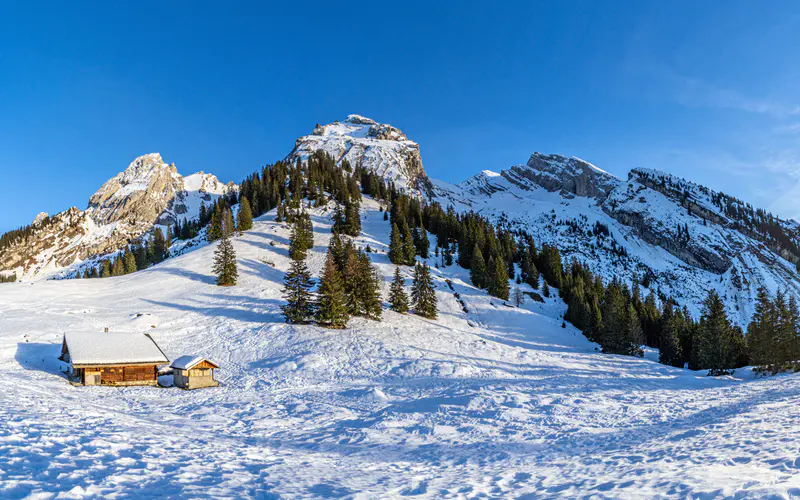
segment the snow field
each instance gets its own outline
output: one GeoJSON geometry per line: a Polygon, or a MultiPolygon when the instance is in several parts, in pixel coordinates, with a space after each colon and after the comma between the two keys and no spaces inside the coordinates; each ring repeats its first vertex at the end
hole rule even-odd
{"type": "MultiPolygon", "coordinates": [[[[307,497],[535,498],[784,497],[800,494],[800,390],[797,375],[754,380],[714,378],[636,358],[602,355],[572,326],[560,327],[564,306],[556,298],[512,308],[472,287],[466,271],[456,266],[434,270],[440,317],[434,321],[385,311],[381,323],[356,318],[342,331],[284,324],[280,313],[282,277],[288,266],[288,228],[270,214],[256,220],[254,229],[234,239],[241,281],[233,288],[216,287],[210,272],[214,245],[206,245],[142,272],[116,278],[1,285],[0,294],[0,498],[169,497],[262,498],[307,497]],[[101,330],[105,327],[149,332],[171,359],[186,354],[204,355],[220,363],[221,387],[188,392],[177,389],[72,387],[59,375],[61,333],[74,330],[101,330]],[[452,293],[458,292],[470,312],[465,314],[452,293]]],[[[389,229],[375,201],[364,199],[361,244],[378,250],[371,256],[384,280],[384,298],[394,270],[386,255],[389,229]]],[[[316,241],[307,264],[318,278],[330,233],[330,211],[311,209],[316,241]]],[[[411,267],[402,268],[410,286],[411,267]]]]}

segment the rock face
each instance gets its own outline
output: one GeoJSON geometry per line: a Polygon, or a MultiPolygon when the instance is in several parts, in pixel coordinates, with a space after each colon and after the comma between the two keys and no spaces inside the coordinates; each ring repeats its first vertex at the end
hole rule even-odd
{"type": "MultiPolygon", "coordinates": [[[[142,223],[152,225],[172,206],[177,195],[183,191],[183,180],[174,165],[167,165],[158,153],[141,156],[132,162],[127,169],[109,180],[90,198],[88,210],[96,224],[101,225],[119,221],[126,224],[136,225],[142,223]]],[[[162,221],[161,223],[170,223],[175,221],[162,221]]]]}
{"type": "Polygon", "coordinates": [[[72,264],[119,250],[148,234],[157,225],[172,225],[178,219],[190,219],[197,216],[201,202],[209,204],[217,197],[237,189],[234,184],[224,185],[212,174],[197,173],[185,178],[180,175],[174,165],[165,163],[157,152],[137,158],[122,172],[108,180],[90,199],[86,211],[74,207],[50,217],[45,214],[38,214],[25,236],[0,249],[0,271],[14,271],[22,280],[29,280],[64,275],[72,264]]]}
{"type": "Polygon", "coordinates": [[[298,139],[293,150],[287,157],[288,161],[300,160],[305,161],[314,151],[321,150],[329,154],[339,163],[346,160],[353,167],[360,167],[372,171],[393,182],[399,188],[418,193],[429,193],[432,186],[423,168],[418,144],[409,140],[403,132],[396,128],[359,115],[349,115],[345,121],[332,123],[324,126],[317,125],[311,134],[298,139]]]}
{"type": "MultiPolygon", "coordinates": [[[[774,294],[778,289],[787,290],[800,300],[800,276],[795,267],[797,247],[787,249],[786,244],[772,238],[759,237],[726,213],[730,200],[720,201],[720,194],[663,173],[641,169],[632,171],[627,180],[621,180],[581,159],[534,153],[527,162],[496,173],[487,170],[457,185],[437,181],[433,189],[433,199],[460,212],[472,210],[512,230],[529,233],[538,244],[551,244],[561,249],[564,261],[575,259],[585,263],[606,280],[617,277],[631,283],[645,281],[650,288],[641,288],[641,294],[660,293],[673,297],[697,316],[700,312],[699,305],[709,289],[716,289],[725,301],[729,314],[742,325],[752,316],[753,299],[759,286],[764,286],[774,294]]],[[[796,242],[798,238],[798,223],[776,219],[775,223],[796,242]]],[[[741,212],[745,205],[738,205],[733,212],[741,212]]]]}

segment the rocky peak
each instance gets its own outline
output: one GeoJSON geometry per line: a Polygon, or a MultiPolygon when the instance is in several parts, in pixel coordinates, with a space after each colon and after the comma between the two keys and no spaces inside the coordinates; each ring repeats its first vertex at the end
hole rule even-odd
{"type": "Polygon", "coordinates": [[[110,179],[90,198],[88,211],[96,224],[107,224],[118,221],[125,221],[129,223],[143,222],[152,224],[173,202],[177,193],[183,191],[183,182],[174,165],[167,165],[158,153],[152,153],[135,159],[125,170],[110,179]]]}
{"type": "Polygon", "coordinates": [[[431,184],[423,167],[418,144],[412,141],[398,128],[358,115],[349,115],[343,122],[336,121],[323,126],[317,125],[312,133],[298,139],[293,150],[287,157],[288,161],[305,160],[314,152],[320,150],[330,154],[338,164],[346,160],[350,165],[372,171],[390,181],[394,182],[397,187],[411,192],[422,193],[430,192],[431,184]]]}
{"type": "Polygon", "coordinates": [[[511,168],[511,172],[516,176],[526,179],[550,191],[559,191],[577,196],[595,198],[599,200],[604,200],[615,186],[619,184],[619,179],[587,162],[575,157],[564,157],[556,154],[546,155],[536,152],[531,155],[525,166],[516,166],[511,168]]]}
{"type": "Polygon", "coordinates": [[[23,280],[36,279],[61,274],[75,262],[116,251],[147,234],[156,225],[172,225],[178,218],[189,219],[197,217],[201,203],[210,204],[215,197],[221,196],[238,189],[233,183],[223,184],[214,175],[201,172],[182,178],[174,164],[167,164],[157,152],[137,158],[124,170],[107,181],[93,194],[85,211],[72,208],[51,217],[44,213],[38,215],[32,224],[30,233],[19,241],[0,249],[0,270],[15,271],[23,280]]]}

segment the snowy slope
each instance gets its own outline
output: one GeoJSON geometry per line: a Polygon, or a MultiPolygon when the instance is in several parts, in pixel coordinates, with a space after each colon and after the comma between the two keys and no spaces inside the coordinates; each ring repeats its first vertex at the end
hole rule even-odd
{"type": "Polygon", "coordinates": [[[87,209],[82,211],[74,207],[56,215],[45,225],[47,214],[39,214],[33,224],[33,235],[8,248],[0,249],[0,271],[15,272],[19,280],[25,281],[69,277],[86,262],[95,263],[98,259],[116,252],[160,225],[164,230],[178,219],[194,219],[198,217],[201,203],[210,206],[217,198],[237,189],[235,185],[221,183],[214,175],[201,172],[184,177],[179,174],[174,164],[166,164],[158,153],[152,153],[135,159],[127,168],[107,181],[90,198],[87,209]]]}
{"type": "MultiPolygon", "coordinates": [[[[781,288],[800,297],[800,278],[793,263],[742,232],[709,201],[709,190],[677,180],[673,181],[692,193],[691,214],[679,201],[653,188],[634,171],[625,182],[582,160],[535,153],[526,165],[518,165],[499,173],[485,171],[457,185],[434,180],[434,198],[444,206],[451,205],[458,211],[473,210],[496,222],[531,233],[539,245],[545,243],[558,246],[567,261],[573,258],[583,262],[607,280],[617,277],[629,281],[650,282],[650,288],[642,287],[641,294],[655,293],[671,296],[698,316],[701,302],[710,288],[716,289],[725,301],[730,316],[740,324],[746,324],[753,313],[753,299],[759,286],[764,286],[774,294],[781,288]],[[599,236],[592,230],[597,222],[608,228],[610,236],[599,236]],[[678,226],[689,228],[690,240],[682,241],[677,232],[678,226]]],[[[659,171],[658,176],[672,177],[659,171]]]]}
{"type": "MultiPolygon", "coordinates": [[[[555,300],[512,308],[471,287],[466,271],[455,267],[434,270],[441,315],[434,321],[384,311],[384,321],[354,320],[342,331],[284,324],[280,315],[280,283],[288,265],[288,228],[267,215],[256,221],[254,229],[234,239],[241,279],[237,287],[217,288],[209,272],[214,246],[208,245],[144,271],[117,278],[0,285],[0,497],[70,498],[107,496],[222,497],[346,497],[365,498],[415,496],[426,498],[574,497],[644,498],[790,495],[800,491],[798,468],[800,393],[797,375],[758,381],[707,377],[642,359],[604,355],[569,325],[561,327],[562,304],[555,300]],[[107,326],[114,330],[147,331],[172,360],[182,355],[203,355],[221,363],[221,387],[191,392],[152,388],[73,388],[59,375],[60,340],[64,331],[100,331],[107,326]],[[459,292],[469,312],[464,312],[452,293],[459,292]]],[[[394,268],[386,257],[389,228],[375,202],[364,200],[362,245],[378,249],[372,257],[384,280],[384,296],[394,268]]],[[[330,229],[330,212],[314,208],[315,246],[309,257],[311,271],[318,277],[330,229]]],[[[537,192],[537,202],[559,206],[555,193],[537,192]]]]}

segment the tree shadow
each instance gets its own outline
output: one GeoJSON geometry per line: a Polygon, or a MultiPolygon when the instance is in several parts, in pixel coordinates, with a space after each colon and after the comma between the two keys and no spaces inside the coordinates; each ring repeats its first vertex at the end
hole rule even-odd
{"type": "Polygon", "coordinates": [[[214,285],[216,282],[215,277],[211,275],[207,275],[192,271],[185,268],[175,267],[155,267],[150,270],[150,272],[160,272],[202,283],[214,285]]]}
{"type": "Polygon", "coordinates": [[[65,364],[58,359],[61,353],[61,344],[32,343],[26,342],[17,343],[17,350],[15,355],[15,359],[22,368],[27,370],[38,371],[66,378],[65,374],[62,370],[65,364]]]}
{"type": "Polygon", "coordinates": [[[158,306],[188,312],[192,312],[211,317],[223,317],[239,321],[258,323],[275,323],[284,321],[279,310],[280,301],[272,299],[260,299],[243,296],[223,296],[208,294],[203,296],[213,297],[215,301],[228,300],[227,304],[212,303],[188,297],[183,303],[162,301],[143,298],[145,302],[158,306]]]}

